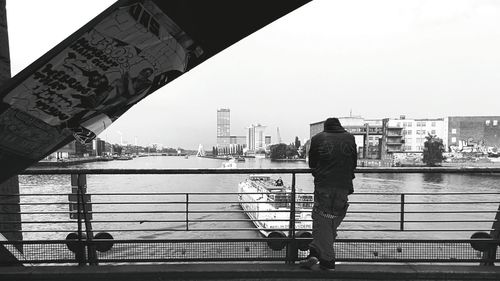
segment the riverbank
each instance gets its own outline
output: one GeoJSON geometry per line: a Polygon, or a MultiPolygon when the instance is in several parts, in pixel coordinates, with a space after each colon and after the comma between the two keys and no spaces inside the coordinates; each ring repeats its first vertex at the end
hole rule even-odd
{"type": "Polygon", "coordinates": [[[96,162],[112,161],[115,160],[111,158],[97,157],[87,157],[85,158],[64,159],[61,161],[40,161],[31,166],[34,167],[67,167],[73,165],[96,162]]]}
{"type": "Polygon", "coordinates": [[[280,162],[306,162],[306,159],[304,158],[298,158],[296,159],[271,159],[271,161],[280,162]]]}

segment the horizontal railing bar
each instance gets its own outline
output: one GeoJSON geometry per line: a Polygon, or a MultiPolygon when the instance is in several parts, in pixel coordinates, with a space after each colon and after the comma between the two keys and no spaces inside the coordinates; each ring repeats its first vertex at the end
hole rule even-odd
{"type": "MultiPolygon", "coordinates": [[[[165,243],[170,244],[191,242],[192,243],[213,243],[220,242],[224,243],[247,242],[258,242],[279,241],[292,242],[293,239],[288,237],[272,238],[263,238],[226,238],[222,239],[210,238],[164,239],[115,239],[112,241],[116,244],[123,244],[136,243],[140,244],[157,243],[165,243]]],[[[460,244],[464,244],[469,245],[471,241],[482,242],[489,244],[494,244],[500,242],[500,240],[480,238],[470,239],[423,239],[403,238],[399,239],[389,238],[378,238],[374,239],[364,238],[340,238],[335,241],[341,243],[362,243],[364,244],[379,243],[383,244],[388,243],[395,243],[418,244],[424,243],[437,244],[445,243],[460,244]]],[[[61,239],[55,239],[53,240],[20,240],[0,241],[0,245],[36,244],[60,244],[64,245],[69,241],[61,239]]],[[[92,243],[96,244],[110,242],[106,239],[94,239],[91,241],[86,241],[81,243],[92,243]]],[[[296,237],[295,240],[299,241],[301,240],[308,241],[312,238],[304,238],[296,237]]],[[[79,243],[77,240],[73,243],[79,243]]]]}
{"type": "MultiPolygon", "coordinates": [[[[379,196],[392,195],[397,196],[402,194],[414,196],[437,195],[491,195],[500,194],[500,192],[427,192],[407,192],[409,193],[403,192],[355,192],[350,196],[362,196],[366,195],[375,196],[379,196]]],[[[242,194],[237,192],[215,192],[211,193],[205,192],[194,192],[188,194],[195,195],[223,195],[242,194]]],[[[296,194],[305,195],[312,195],[314,192],[296,192],[296,194]]],[[[246,193],[243,194],[262,194],[262,192],[246,193]]],[[[172,194],[177,194],[181,195],[186,193],[174,193],[172,194]]],[[[92,193],[95,194],[105,194],[103,193],[92,193]]],[[[140,194],[150,194],[148,193],[137,193],[140,194]]],[[[290,194],[289,192],[284,194],[290,194]]],[[[121,194],[120,192],[115,194],[121,194]]]]}
{"type": "Polygon", "coordinates": [[[244,213],[248,212],[253,213],[288,213],[291,211],[287,210],[246,210],[248,211],[240,210],[194,210],[190,210],[189,213],[244,213]]]}
{"type": "MultiPolygon", "coordinates": [[[[69,174],[105,174],[109,175],[114,174],[138,174],[142,175],[149,174],[234,174],[263,174],[267,173],[274,174],[292,173],[299,174],[311,174],[312,170],[306,168],[302,169],[292,168],[277,168],[255,169],[246,168],[228,169],[212,168],[198,169],[200,168],[182,169],[83,169],[67,168],[49,169],[29,168],[19,173],[22,175],[38,175],[69,174]]],[[[500,168],[494,167],[389,167],[360,167],[355,170],[355,173],[461,173],[500,173],[500,168]]]]}
{"type": "MultiPolygon", "coordinates": [[[[393,229],[377,228],[368,229],[344,228],[339,228],[338,231],[349,232],[399,232],[403,233],[414,232],[479,232],[477,231],[486,232],[492,231],[492,229],[416,229],[406,229],[402,231],[398,227],[393,229]]],[[[202,232],[218,231],[222,232],[233,231],[256,231],[260,230],[267,231],[289,231],[289,228],[263,228],[259,229],[253,228],[190,228],[187,232],[195,232],[195,231],[202,232]]],[[[182,227],[176,228],[169,228],[147,229],[93,229],[94,232],[166,232],[164,231],[173,232],[186,232],[186,228],[182,227]]],[[[58,229],[52,230],[25,230],[21,231],[17,230],[4,230],[1,232],[10,233],[16,233],[20,232],[25,233],[50,233],[71,232],[75,232],[75,229],[68,229],[64,230],[58,229]]],[[[298,230],[312,231],[312,228],[295,229],[298,230]]]]}
{"type": "MultiPolygon", "coordinates": [[[[184,211],[159,211],[148,210],[144,211],[90,211],[86,213],[93,214],[120,214],[124,213],[129,214],[160,213],[169,214],[183,214],[186,212],[184,211]]],[[[36,215],[55,214],[62,214],[60,215],[69,214],[76,214],[76,211],[47,211],[43,212],[5,212],[1,214],[32,214],[36,215]]],[[[238,212],[242,212],[244,211],[240,211],[238,212]]]]}
{"type": "MultiPolygon", "coordinates": [[[[354,197],[359,196],[389,196],[399,196],[402,194],[410,196],[444,195],[468,195],[466,196],[475,195],[500,195],[500,192],[436,192],[420,193],[410,192],[406,193],[398,192],[400,193],[390,192],[356,192],[350,195],[354,197]]],[[[87,195],[104,196],[111,196],[115,195],[118,196],[135,196],[142,195],[146,196],[151,195],[166,195],[183,196],[187,194],[194,195],[212,196],[225,195],[236,195],[241,194],[236,192],[195,192],[191,193],[181,192],[167,192],[149,193],[141,192],[139,193],[86,193],[87,195]]],[[[52,193],[43,194],[35,193],[31,194],[25,193],[12,193],[10,194],[0,194],[0,197],[5,196],[19,196],[23,197],[38,196],[65,196],[72,195],[72,193],[60,193],[56,194],[52,193]]],[[[298,192],[295,194],[306,195],[312,195],[312,192],[298,192]]],[[[263,194],[261,193],[244,193],[247,194],[263,194]]]]}
{"type": "Polygon", "coordinates": [[[439,214],[458,213],[497,213],[497,211],[495,210],[489,210],[491,211],[483,210],[450,210],[430,211],[406,211],[405,209],[405,213],[408,214],[439,214]]]}
{"type": "MultiPolygon", "coordinates": [[[[155,213],[166,214],[185,214],[186,212],[185,210],[169,211],[145,210],[141,211],[90,211],[87,213],[92,214],[141,214],[155,213]]],[[[37,215],[52,214],[76,214],[76,211],[47,211],[43,212],[4,212],[1,214],[33,214],[37,215]]],[[[244,213],[247,211],[241,210],[226,211],[216,210],[200,210],[196,211],[189,211],[189,213],[244,213]]],[[[290,213],[286,210],[268,210],[266,211],[250,211],[248,212],[261,213],[290,213]]],[[[376,213],[381,213],[380,211],[376,213]]]]}
{"type": "MultiPolygon", "coordinates": [[[[94,205],[170,205],[168,204],[175,205],[185,204],[187,201],[157,201],[145,202],[137,201],[115,202],[97,202],[88,202],[94,205]]],[[[405,201],[405,205],[447,205],[445,204],[456,205],[481,204],[500,204],[500,201],[456,201],[434,202],[409,202],[405,201]]],[[[264,201],[260,202],[256,201],[189,201],[190,204],[202,205],[225,204],[239,204],[243,203],[260,204],[289,204],[292,202],[268,202],[264,201]]],[[[39,205],[66,205],[71,203],[76,204],[75,202],[25,202],[21,203],[0,203],[0,206],[5,205],[5,206],[10,205],[34,206],[39,205]]],[[[355,205],[357,204],[362,205],[400,205],[402,202],[386,202],[364,201],[351,201],[348,203],[355,205]]],[[[296,203],[314,203],[310,201],[296,201],[296,203]]]]}
{"type": "MultiPolygon", "coordinates": [[[[169,214],[185,214],[186,210],[168,211],[145,210],[143,211],[89,211],[88,214],[146,214],[150,213],[169,214]]],[[[193,214],[204,213],[244,213],[248,212],[257,213],[289,213],[289,210],[254,210],[250,211],[238,210],[192,210],[188,212],[193,214]]],[[[406,214],[449,214],[453,213],[460,214],[485,213],[496,213],[497,211],[460,210],[447,210],[443,211],[405,211],[406,214]]],[[[58,214],[64,215],[65,214],[76,213],[76,211],[52,211],[36,212],[4,212],[1,214],[31,214],[35,215],[58,214]]],[[[353,210],[348,212],[348,216],[350,214],[399,214],[401,211],[357,211],[353,210]]]]}
{"type": "Polygon", "coordinates": [[[445,201],[437,202],[439,201],[433,202],[411,202],[405,201],[405,204],[412,205],[432,205],[455,204],[466,204],[464,205],[471,204],[500,204],[500,201],[445,201]]]}
{"type": "MultiPolygon", "coordinates": [[[[284,219],[190,219],[189,223],[219,222],[260,222],[258,221],[267,222],[287,222],[290,220],[284,219]]],[[[106,220],[92,220],[92,223],[166,223],[184,223],[187,221],[183,219],[184,220],[112,220],[114,221],[106,220]]],[[[499,220],[477,219],[472,220],[405,220],[405,223],[452,223],[467,222],[471,223],[496,222],[499,220]]],[[[51,223],[58,224],[63,224],[76,223],[75,219],[70,221],[0,221],[0,225],[13,224],[17,224],[21,223],[26,224],[47,224],[51,223]]],[[[346,219],[342,222],[347,223],[359,222],[370,223],[400,223],[400,220],[368,220],[346,219]]],[[[312,219],[296,219],[296,222],[312,222],[312,219]]]]}
{"type": "Polygon", "coordinates": [[[498,221],[496,220],[477,219],[475,220],[422,220],[418,221],[414,220],[405,220],[405,223],[456,223],[460,222],[477,223],[491,222],[492,223],[498,221]]]}

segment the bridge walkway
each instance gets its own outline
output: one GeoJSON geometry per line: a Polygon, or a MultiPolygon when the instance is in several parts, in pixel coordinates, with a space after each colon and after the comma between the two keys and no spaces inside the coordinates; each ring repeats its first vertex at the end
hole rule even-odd
{"type": "Polygon", "coordinates": [[[188,264],[136,265],[125,265],[75,266],[45,266],[23,267],[2,267],[0,271],[0,280],[4,281],[45,280],[57,281],[61,280],[82,281],[116,280],[123,281],[200,280],[330,280],[408,280],[466,280],[470,281],[489,280],[500,280],[500,266],[454,265],[373,264],[339,264],[334,272],[319,270],[312,270],[302,269],[298,265],[261,263],[233,263],[229,264],[203,263],[196,264],[190,263],[188,264]]]}

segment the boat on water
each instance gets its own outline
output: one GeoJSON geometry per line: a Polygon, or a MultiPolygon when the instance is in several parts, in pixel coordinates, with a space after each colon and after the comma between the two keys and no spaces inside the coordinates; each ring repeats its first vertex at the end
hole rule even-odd
{"type": "MultiPolygon", "coordinates": [[[[288,236],[290,223],[291,187],[283,184],[282,179],[274,179],[267,175],[250,175],[247,179],[239,183],[238,188],[238,197],[240,206],[258,229],[263,236],[270,238],[283,238],[288,236]]],[[[313,195],[309,194],[302,194],[300,190],[297,190],[295,213],[296,224],[295,225],[296,232],[294,237],[308,238],[312,236],[311,233],[312,226],[311,215],[313,204],[313,195]]]]}
{"type": "Polygon", "coordinates": [[[119,155],[121,156],[117,156],[117,157],[113,159],[118,160],[131,160],[134,158],[129,155],[119,155]]]}
{"type": "Polygon", "coordinates": [[[238,162],[245,162],[245,158],[241,156],[238,156],[234,159],[238,162]]]}
{"type": "Polygon", "coordinates": [[[237,164],[235,159],[233,158],[230,159],[222,163],[221,168],[228,169],[235,169],[237,168],[237,164]]]}

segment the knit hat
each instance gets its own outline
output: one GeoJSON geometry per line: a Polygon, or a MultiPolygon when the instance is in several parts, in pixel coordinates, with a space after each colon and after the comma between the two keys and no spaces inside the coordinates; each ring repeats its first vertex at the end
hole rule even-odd
{"type": "Polygon", "coordinates": [[[341,127],[341,124],[338,118],[328,118],[324,123],[324,128],[341,127]]]}

